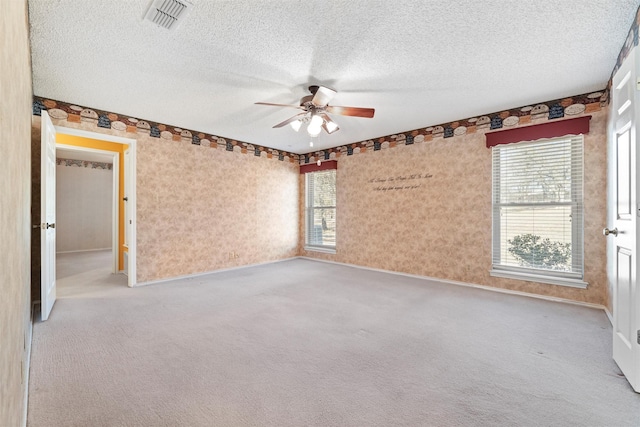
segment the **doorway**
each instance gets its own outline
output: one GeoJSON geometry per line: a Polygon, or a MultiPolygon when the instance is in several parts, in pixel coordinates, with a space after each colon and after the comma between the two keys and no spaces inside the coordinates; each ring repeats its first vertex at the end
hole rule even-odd
{"type": "Polygon", "coordinates": [[[57,227],[56,254],[95,251],[110,251],[110,264],[113,273],[118,273],[118,198],[119,164],[118,153],[81,147],[76,147],[56,144],[56,209],[57,227]]]}
{"type": "MultiPolygon", "coordinates": [[[[106,261],[109,265],[109,272],[117,275],[122,273],[126,277],[125,281],[130,288],[136,284],[135,205],[136,198],[135,183],[136,140],[57,126],[56,127],[56,150],[78,159],[91,167],[103,168],[110,167],[111,184],[108,203],[110,211],[110,222],[108,226],[109,242],[108,248],[99,248],[94,245],[93,249],[103,249],[102,253],[90,254],[85,254],[86,262],[89,266],[106,261]]],[[[65,255],[64,258],[74,258],[74,255],[65,255]]]]}
{"type": "Polygon", "coordinates": [[[67,294],[73,289],[82,287],[115,274],[112,283],[126,286],[127,278],[121,274],[122,270],[119,264],[119,181],[119,170],[121,166],[119,152],[56,144],[56,278],[60,296],[67,294]]]}

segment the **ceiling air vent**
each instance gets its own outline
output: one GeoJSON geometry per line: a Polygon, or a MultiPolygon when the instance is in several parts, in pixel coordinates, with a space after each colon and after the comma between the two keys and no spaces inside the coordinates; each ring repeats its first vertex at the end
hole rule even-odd
{"type": "Polygon", "coordinates": [[[152,22],[157,25],[167,29],[173,30],[177,27],[179,22],[183,20],[192,4],[185,0],[154,0],[146,14],[145,19],[152,22]]]}

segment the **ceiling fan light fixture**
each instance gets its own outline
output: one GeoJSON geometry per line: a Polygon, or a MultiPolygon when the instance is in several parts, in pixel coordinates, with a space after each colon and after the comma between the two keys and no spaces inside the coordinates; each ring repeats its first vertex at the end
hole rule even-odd
{"type": "Polygon", "coordinates": [[[296,120],[290,123],[290,124],[293,129],[297,132],[300,130],[301,124],[302,124],[300,120],[296,120]]]}
{"type": "Polygon", "coordinates": [[[307,129],[308,134],[312,137],[316,137],[320,134],[321,130],[321,128],[319,127],[313,127],[310,125],[307,129]]]}
{"type": "Polygon", "coordinates": [[[309,125],[307,129],[308,134],[312,137],[316,137],[320,134],[321,130],[321,127],[323,123],[323,119],[319,116],[315,114],[313,114],[310,121],[309,125]]]}
{"type": "Polygon", "coordinates": [[[322,117],[316,114],[313,114],[310,121],[310,126],[318,127],[318,128],[322,126],[323,121],[322,117]]]}
{"type": "Polygon", "coordinates": [[[325,121],[325,123],[326,129],[328,133],[332,133],[338,129],[338,125],[335,122],[331,121],[325,121]]]}

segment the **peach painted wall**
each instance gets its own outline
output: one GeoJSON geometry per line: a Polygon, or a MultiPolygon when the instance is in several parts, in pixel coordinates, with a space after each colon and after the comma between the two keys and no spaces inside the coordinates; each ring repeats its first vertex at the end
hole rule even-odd
{"type": "MultiPolygon", "coordinates": [[[[151,137],[148,132],[129,132],[98,127],[94,121],[75,122],[53,118],[54,125],[137,139],[137,282],[139,283],[289,258],[297,255],[298,233],[298,165],[294,162],[268,158],[265,151],[262,156],[242,153],[238,150],[227,151],[224,145],[196,145],[186,141],[151,137]]],[[[40,117],[33,116],[33,136],[34,156],[38,156],[40,117]]],[[[34,205],[39,206],[39,173],[34,170],[34,205]]]]}
{"type": "Polygon", "coordinates": [[[304,178],[300,176],[301,226],[301,253],[305,256],[374,268],[482,285],[599,304],[607,304],[606,247],[601,231],[606,218],[606,109],[591,113],[590,132],[585,138],[585,280],[590,284],[586,290],[517,280],[490,277],[491,259],[491,194],[491,150],[486,148],[484,131],[444,139],[440,137],[430,141],[339,157],[337,176],[337,246],[335,255],[303,250],[304,178]],[[384,190],[392,185],[403,189],[384,190]]]}

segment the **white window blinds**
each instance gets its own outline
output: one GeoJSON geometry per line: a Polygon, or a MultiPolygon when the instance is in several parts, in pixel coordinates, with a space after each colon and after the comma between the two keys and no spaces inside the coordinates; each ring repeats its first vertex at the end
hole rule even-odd
{"type": "Polygon", "coordinates": [[[583,136],[574,136],[511,144],[497,145],[492,148],[493,162],[493,248],[492,261],[494,270],[524,271],[528,273],[579,279],[583,278],[583,136]]]}
{"type": "Polygon", "coordinates": [[[336,244],[336,169],[306,173],[306,246],[318,248],[335,248],[336,244]]]}

